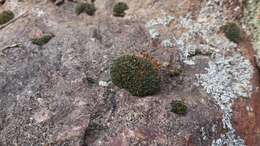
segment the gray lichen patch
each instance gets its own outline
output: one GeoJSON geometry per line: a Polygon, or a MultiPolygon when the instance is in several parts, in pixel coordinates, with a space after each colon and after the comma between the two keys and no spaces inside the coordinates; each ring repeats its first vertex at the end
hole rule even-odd
{"type": "Polygon", "coordinates": [[[191,13],[187,13],[186,15],[177,17],[173,16],[163,15],[161,17],[153,19],[146,23],[146,27],[152,39],[157,39],[161,40],[161,46],[165,48],[169,48],[176,47],[179,51],[182,62],[189,65],[194,65],[196,63],[192,57],[197,53],[201,55],[207,55],[209,56],[217,52],[223,52],[234,49],[238,46],[224,37],[218,34],[221,26],[227,22],[227,19],[223,13],[224,9],[223,2],[218,2],[211,0],[212,1],[203,2],[203,6],[204,5],[200,11],[196,20],[192,19],[191,13]],[[164,35],[159,35],[162,28],[170,34],[164,35]],[[174,26],[170,25],[172,23],[176,24],[174,26]]]}
{"type": "MultiPolygon", "coordinates": [[[[86,145],[113,146],[120,145],[179,146],[188,144],[207,146],[211,145],[212,140],[214,145],[222,145],[229,144],[244,145],[243,141],[237,137],[232,129],[220,136],[223,131],[221,112],[210,100],[216,101],[213,95],[205,93],[193,84],[196,80],[195,74],[203,72],[207,76],[208,60],[218,68],[217,62],[221,57],[214,58],[215,54],[231,55],[239,49],[236,45],[218,33],[219,27],[227,21],[226,14],[222,13],[223,7],[221,0],[194,0],[190,1],[176,0],[157,1],[153,0],[137,0],[127,1],[129,8],[126,18],[120,19],[112,17],[113,1],[96,0],[97,12],[93,18],[84,15],[76,16],[74,12],[75,3],[67,2],[59,7],[50,2],[30,0],[26,1],[9,0],[1,7],[10,9],[17,13],[28,10],[28,17],[22,17],[4,29],[0,30],[0,48],[21,42],[21,46],[4,51],[5,55],[0,58],[0,145],[8,146],[13,145],[58,145],[81,146],[81,140],[86,145]],[[133,97],[124,90],[120,90],[111,84],[109,71],[112,60],[124,54],[134,53],[136,52],[146,52],[150,54],[164,66],[162,73],[162,90],[159,94],[143,98],[133,97]],[[42,47],[38,47],[30,42],[31,36],[41,36],[42,32],[51,32],[55,34],[54,38],[42,47]],[[189,107],[186,115],[182,117],[170,112],[171,101],[183,101],[189,107]],[[145,21],[151,19],[155,20],[150,23],[151,27],[144,29],[145,21]],[[156,40],[150,40],[149,31],[156,36],[156,40]],[[189,66],[182,63],[184,62],[195,65],[189,66]],[[195,13],[191,12],[190,8],[195,9],[195,13]],[[190,56],[194,53],[199,55],[190,56]],[[179,11],[177,7],[184,10],[179,11]]],[[[241,59],[241,55],[236,59],[235,64],[241,64],[245,59],[241,59]]],[[[236,91],[241,89],[240,83],[233,86],[236,91]]],[[[246,93],[242,90],[237,95],[246,93]]],[[[234,59],[234,56],[223,59],[234,59]]],[[[248,106],[249,111],[253,110],[248,106]]]]}
{"type": "Polygon", "coordinates": [[[223,112],[223,127],[229,131],[223,135],[219,140],[213,141],[212,146],[221,146],[226,144],[229,145],[244,145],[244,141],[240,137],[235,135],[235,130],[232,125],[231,119],[232,115],[232,105],[235,99],[242,97],[250,97],[250,93],[252,92],[252,86],[250,83],[253,73],[253,68],[249,60],[245,59],[244,57],[239,54],[235,54],[230,57],[225,57],[221,55],[217,55],[215,60],[209,62],[209,66],[210,67],[206,68],[207,72],[206,74],[201,74],[197,76],[200,84],[206,91],[207,93],[211,95],[213,101],[215,101],[223,112]]]}
{"type": "Polygon", "coordinates": [[[167,16],[160,17],[162,18],[153,19],[146,23],[146,25],[145,25],[149,32],[151,38],[154,39],[158,39],[160,35],[161,34],[157,31],[157,27],[159,26],[168,27],[175,18],[176,17],[165,15],[167,16]]]}
{"type": "Polygon", "coordinates": [[[195,66],[196,62],[195,58],[196,54],[201,55],[207,55],[209,60],[213,60],[208,63],[209,67],[206,69],[207,73],[199,75],[198,78],[200,84],[207,92],[213,101],[219,106],[223,113],[223,124],[227,132],[221,135],[219,139],[213,141],[211,146],[234,145],[244,145],[244,140],[237,136],[231,123],[232,119],[232,104],[235,99],[241,97],[249,97],[253,87],[249,84],[253,73],[253,68],[249,61],[245,59],[241,54],[234,53],[238,45],[230,41],[220,34],[219,33],[221,26],[227,22],[228,22],[228,17],[224,14],[225,9],[223,1],[209,0],[202,3],[203,6],[198,15],[196,20],[192,19],[192,15],[189,13],[183,16],[177,17],[164,17],[156,18],[145,24],[152,39],[163,40],[161,44],[164,48],[171,48],[173,45],[179,52],[181,60],[184,64],[195,66]],[[164,37],[161,32],[161,27],[171,33],[164,37]],[[173,21],[175,28],[171,29],[172,26],[168,25],[173,21]],[[224,53],[226,57],[220,55],[224,53]],[[171,40],[171,42],[167,41],[164,40],[171,40]],[[229,57],[230,54],[234,56],[229,57]]]}

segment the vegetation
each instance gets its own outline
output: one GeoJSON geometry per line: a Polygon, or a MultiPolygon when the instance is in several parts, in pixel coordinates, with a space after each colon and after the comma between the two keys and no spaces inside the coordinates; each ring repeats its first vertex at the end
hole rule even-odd
{"type": "Polygon", "coordinates": [[[96,8],[94,4],[92,3],[93,4],[88,4],[87,2],[86,6],[85,11],[88,15],[93,16],[95,13],[96,12],[96,8]]]}
{"type": "Polygon", "coordinates": [[[122,2],[118,2],[117,5],[116,3],[113,9],[113,15],[117,17],[124,17],[125,15],[125,11],[130,8],[128,6],[126,3],[122,2]]]}
{"type": "Polygon", "coordinates": [[[241,40],[241,31],[239,26],[235,23],[231,22],[232,23],[228,23],[226,24],[222,27],[223,31],[224,32],[226,37],[231,41],[237,43],[241,40]]]}
{"type": "Polygon", "coordinates": [[[4,11],[0,13],[0,25],[4,24],[13,19],[15,16],[13,12],[9,10],[5,11],[4,11]]]}
{"type": "Polygon", "coordinates": [[[173,112],[180,115],[185,115],[187,112],[187,107],[183,102],[179,101],[173,101],[171,104],[171,112],[173,112]]]}
{"type": "Polygon", "coordinates": [[[128,90],[132,95],[141,97],[151,95],[156,93],[159,89],[160,80],[159,78],[158,71],[151,62],[144,58],[139,57],[132,55],[126,55],[114,60],[114,61],[111,68],[111,74],[112,82],[120,88],[122,88],[128,90]]]}
{"type": "Polygon", "coordinates": [[[79,15],[85,11],[86,4],[84,3],[78,3],[75,8],[75,12],[78,16],[79,15]]]}
{"type": "Polygon", "coordinates": [[[43,35],[43,36],[38,38],[34,38],[31,40],[33,44],[40,46],[42,46],[48,43],[54,36],[49,34],[47,35],[43,35]]]}
{"type": "Polygon", "coordinates": [[[90,3],[78,3],[75,8],[75,12],[78,16],[79,15],[84,12],[86,12],[88,15],[93,16],[94,15],[96,11],[96,7],[95,7],[94,3],[88,4],[90,3]]]}

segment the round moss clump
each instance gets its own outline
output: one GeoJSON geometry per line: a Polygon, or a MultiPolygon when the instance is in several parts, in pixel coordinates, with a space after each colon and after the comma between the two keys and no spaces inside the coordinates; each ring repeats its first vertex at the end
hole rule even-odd
{"type": "Polygon", "coordinates": [[[94,4],[92,3],[93,4],[88,4],[87,2],[85,9],[85,11],[88,15],[93,16],[95,14],[96,10],[96,8],[94,4]]]}
{"type": "Polygon", "coordinates": [[[112,82],[120,88],[126,89],[128,91],[133,95],[142,97],[154,94],[158,91],[160,87],[159,86],[160,82],[159,78],[158,71],[151,62],[144,58],[142,58],[132,55],[127,55],[119,58],[115,60],[114,61],[111,68],[111,74],[112,82]]]}
{"type": "Polygon", "coordinates": [[[171,104],[171,112],[181,115],[185,115],[187,112],[187,107],[183,102],[179,101],[173,101],[171,104]]]}
{"type": "Polygon", "coordinates": [[[11,20],[15,17],[14,13],[12,11],[6,10],[8,11],[2,11],[4,12],[0,13],[0,25],[4,24],[11,20]]]}
{"type": "Polygon", "coordinates": [[[222,27],[223,31],[224,32],[226,37],[231,41],[237,43],[241,40],[241,32],[240,28],[237,24],[232,22],[233,23],[228,23],[226,24],[222,27]]]}
{"type": "Polygon", "coordinates": [[[122,2],[117,2],[119,3],[116,3],[113,9],[113,15],[117,17],[124,17],[125,15],[125,11],[130,8],[128,6],[126,3],[122,2]]]}

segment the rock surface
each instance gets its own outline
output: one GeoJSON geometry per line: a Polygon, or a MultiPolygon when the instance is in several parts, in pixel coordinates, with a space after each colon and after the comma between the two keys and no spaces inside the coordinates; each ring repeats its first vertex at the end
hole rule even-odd
{"type": "Polygon", "coordinates": [[[253,47],[256,52],[256,56],[257,62],[258,67],[260,68],[260,1],[256,0],[247,0],[245,6],[245,17],[244,19],[245,23],[249,30],[250,31],[252,32],[253,43],[253,47]]]}
{"type": "Polygon", "coordinates": [[[238,145],[259,146],[259,122],[260,117],[258,88],[259,80],[250,40],[245,40],[239,44],[235,44],[226,39],[220,31],[220,27],[230,20],[239,21],[242,16],[242,7],[240,1],[200,0],[166,0],[162,1],[154,0],[124,0],[129,7],[124,18],[115,18],[112,14],[112,9],[117,0],[94,0],[97,10],[95,16],[90,16],[82,14],[78,16],[74,13],[75,2],[65,0],[62,5],[58,6],[49,1],[35,0],[22,1],[18,0],[7,0],[0,10],[12,10],[18,16],[24,12],[29,13],[24,17],[22,17],[0,30],[0,146],[124,146],[207,146],[212,145],[221,146],[227,144],[236,146],[238,145]],[[124,54],[148,54],[157,60],[162,65],[161,72],[162,79],[161,90],[157,95],[141,98],[131,96],[127,91],[119,89],[112,84],[109,73],[110,65],[113,59],[124,54]],[[170,103],[175,100],[182,100],[188,107],[188,113],[183,117],[170,112],[170,103]],[[51,33],[55,36],[46,44],[41,47],[31,44],[31,38],[46,33],[51,33]],[[168,72],[177,68],[181,68],[183,72],[178,76],[170,76],[168,72]],[[217,76],[224,75],[227,79],[218,80],[217,76]],[[213,67],[224,70],[219,73],[213,67]],[[198,50],[203,53],[195,54],[198,50]],[[237,13],[233,13],[235,8],[237,13]]]}

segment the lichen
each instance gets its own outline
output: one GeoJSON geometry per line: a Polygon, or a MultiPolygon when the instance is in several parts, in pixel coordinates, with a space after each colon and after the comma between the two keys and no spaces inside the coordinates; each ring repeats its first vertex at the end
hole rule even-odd
{"type": "Polygon", "coordinates": [[[250,81],[253,71],[252,66],[249,61],[244,58],[239,54],[235,54],[231,57],[220,56],[219,54],[228,54],[224,52],[232,53],[238,45],[219,34],[222,25],[227,23],[229,20],[224,13],[225,6],[225,2],[220,0],[210,0],[202,2],[202,7],[195,21],[191,13],[178,17],[178,19],[168,19],[162,23],[163,17],[149,21],[146,25],[150,33],[151,39],[155,36],[158,38],[163,38],[165,41],[165,36],[159,36],[159,26],[163,26],[167,29],[171,21],[174,20],[176,25],[175,30],[185,30],[180,33],[170,32],[172,34],[166,37],[171,40],[175,47],[179,50],[180,56],[180,60],[184,63],[190,65],[197,64],[194,55],[208,55],[211,60],[207,69],[208,73],[203,75],[199,75],[198,78],[199,82],[205,89],[219,106],[223,112],[223,124],[227,131],[219,139],[212,141],[212,146],[221,146],[226,144],[231,146],[236,145],[243,146],[245,141],[236,135],[235,131],[231,123],[232,111],[231,107],[234,99],[241,97],[249,97],[252,89],[249,81],[250,81]]]}
{"type": "Polygon", "coordinates": [[[157,31],[156,27],[158,26],[162,26],[167,27],[171,24],[170,23],[176,18],[172,16],[167,16],[167,15],[161,18],[155,19],[153,19],[146,23],[146,25],[145,25],[149,32],[151,38],[154,39],[158,39],[160,35],[161,34],[157,31]]]}
{"type": "Polygon", "coordinates": [[[228,130],[228,132],[222,135],[220,139],[213,141],[212,146],[221,146],[226,144],[231,146],[236,145],[242,146],[244,143],[240,137],[235,135],[235,130],[232,125],[231,121],[232,113],[232,106],[233,102],[236,98],[243,97],[250,97],[252,90],[252,86],[250,83],[253,73],[253,68],[249,60],[245,59],[244,57],[239,54],[235,54],[230,57],[225,57],[221,55],[217,55],[215,60],[209,62],[209,66],[210,67],[206,68],[207,72],[206,74],[201,74],[197,75],[199,83],[206,91],[219,106],[223,112],[223,124],[224,128],[228,130]]]}
{"type": "Polygon", "coordinates": [[[169,39],[164,40],[162,42],[162,46],[165,48],[172,48],[173,46],[173,44],[171,40],[169,39]]]}
{"type": "Polygon", "coordinates": [[[258,0],[247,0],[246,2],[245,17],[243,21],[246,23],[253,36],[253,46],[257,54],[256,56],[258,61],[258,65],[260,68],[260,16],[260,1],[258,0]]]}

